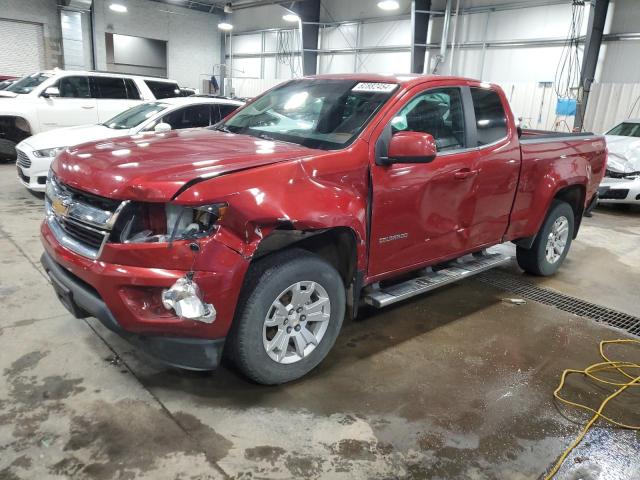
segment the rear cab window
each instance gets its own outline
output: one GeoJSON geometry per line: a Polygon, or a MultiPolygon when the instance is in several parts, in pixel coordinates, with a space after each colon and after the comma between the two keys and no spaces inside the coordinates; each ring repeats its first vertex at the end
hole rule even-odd
{"type": "Polygon", "coordinates": [[[505,111],[499,95],[495,91],[483,88],[470,87],[476,121],[477,135],[477,146],[482,147],[496,142],[507,137],[507,119],[505,111]]]}
{"type": "Polygon", "coordinates": [[[156,99],[162,99],[167,98],[176,97],[180,96],[180,91],[179,87],[177,83],[161,81],[145,80],[144,81],[147,86],[152,92],[156,99]]]}

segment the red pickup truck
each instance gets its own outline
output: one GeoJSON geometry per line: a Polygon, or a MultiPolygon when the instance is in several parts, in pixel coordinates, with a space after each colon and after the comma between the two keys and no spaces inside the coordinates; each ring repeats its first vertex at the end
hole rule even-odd
{"type": "Polygon", "coordinates": [[[59,154],[52,166],[46,194],[46,217],[42,225],[43,264],[61,301],[77,317],[95,316],[114,331],[169,364],[187,369],[214,370],[224,353],[245,375],[260,383],[277,384],[301,377],[319,364],[333,346],[345,315],[355,316],[361,303],[379,308],[506,262],[507,258],[486,248],[509,241],[516,243],[518,264],[526,271],[538,275],[552,275],[563,262],[586,209],[593,203],[607,163],[603,136],[519,130],[503,92],[498,86],[452,76],[323,75],[293,80],[273,88],[212,128],[148,134],[72,147],[59,154]]]}

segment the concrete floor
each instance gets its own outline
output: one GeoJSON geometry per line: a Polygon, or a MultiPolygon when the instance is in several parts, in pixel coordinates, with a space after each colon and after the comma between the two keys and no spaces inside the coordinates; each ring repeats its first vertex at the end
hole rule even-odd
{"type": "MultiPolygon", "coordinates": [[[[94,320],[74,320],[58,302],[38,262],[41,251],[37,228],[42,215],[42,201],[17,184],[13,165],[0,165],[0,301],[3,308],[0,330],[0,479],[88,478],[93,479],[234,479],[289,478],[370,479],[378,478],[539,479],[579,431],[586,416],[556,405],[551,398],[563,368],[581,368],[599,360],[597,349],[599,340],[625,337],[624,333],[534,302],[516,306],[504,300],[513,296],[472,279],[383,311],[367,311],[356,321],[346,323],[333,351],[318,369],[299,382],[279,387],[254,386],[226,367],[207,375],[170,370],[141,355],[94,320]]],[[[640,212],[606,209],[587,219],[561,273],[551,279],[529,279],[563,292],[640,316],[637,288],[640,271],[640,212]]],[[[566,463],[557,479],[640,479],[640,434],[600,426],[592,431],[566,463]]],[[[614,404],[610,413],[638,423],[637,397],[627,396],[614,404]]],[[[576,398],[587,398],[595,389],[577,380],[569,386],[576,398]]],[[[617,356],[631,361],[637,352],[619,350],[617,356]]]]}

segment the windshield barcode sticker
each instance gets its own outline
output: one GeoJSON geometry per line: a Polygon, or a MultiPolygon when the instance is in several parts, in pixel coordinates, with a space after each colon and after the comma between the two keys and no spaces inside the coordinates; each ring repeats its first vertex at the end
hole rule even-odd
{"type": "Polygon", "coordinates": [[[355,85],[352,89],[352,91],[357,92],[380,92],[387,93],[393,91],[397,86],[397,84],[393,83],[364,82],[362,82],[355,85]]]}

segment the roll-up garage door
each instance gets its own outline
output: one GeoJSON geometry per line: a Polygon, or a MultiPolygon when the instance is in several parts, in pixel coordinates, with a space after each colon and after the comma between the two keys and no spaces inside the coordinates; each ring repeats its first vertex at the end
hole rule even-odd
{"type": "Polygon", "coordinates": [[[42,25],[38,24],[6,20],[0,18],[0,75],[8,75],[21,76],[35,72],[44,68],[44,38],[42,25]]]}

